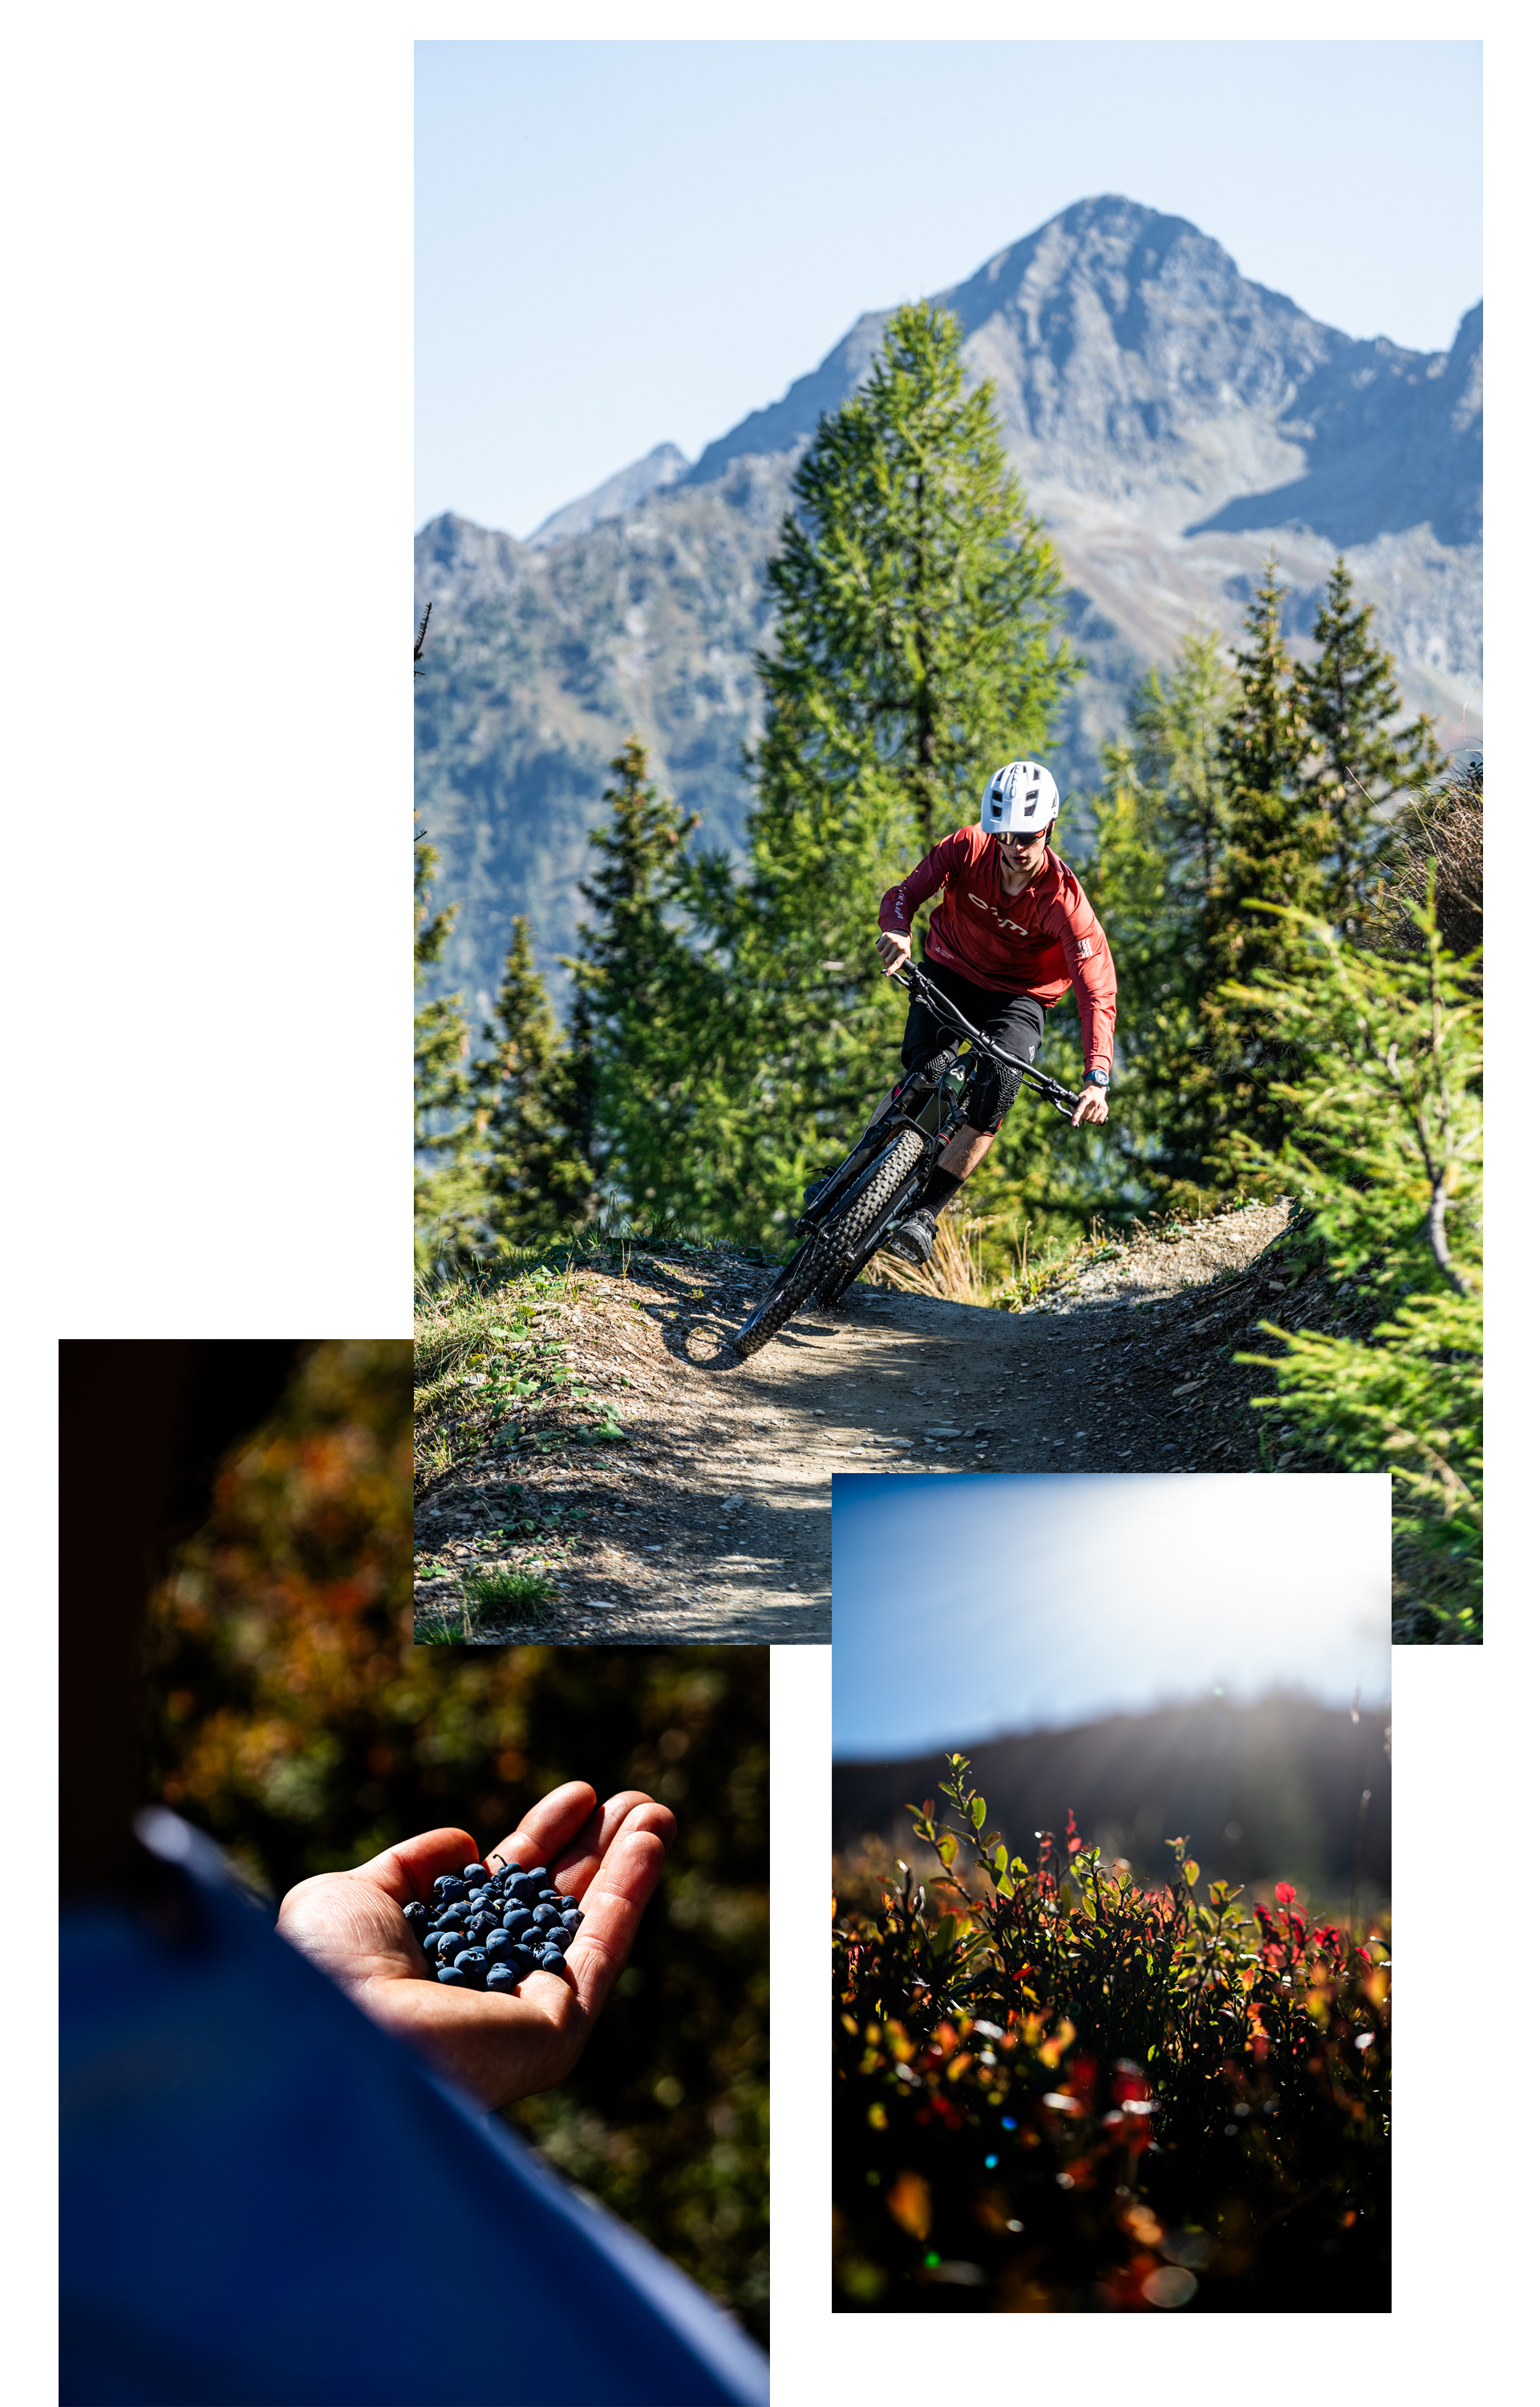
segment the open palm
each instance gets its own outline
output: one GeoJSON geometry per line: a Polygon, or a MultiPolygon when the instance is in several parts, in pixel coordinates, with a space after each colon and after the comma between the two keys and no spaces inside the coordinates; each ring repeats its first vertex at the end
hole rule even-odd
{"type": "Polygon", "coordinates": [[[582,1902],[585,1916],[560,1973],[538,1970],[525,1976],[516,1996],[449,1987],[425,1976],[423,1954],[401,1910],[414,1900],[431,1902],[435,1876],[461,1872],[480,1852],[462,1830],[438,1829],[400,1844],[350,1872],[318,1875],[290,1890],[279,1908],[278,1932],[341,1987],[378,2024],[414,2047],[487,2106],[499,2106],[556,2085],[572,2070],[634,1942],[641,1916],[657,1883],[676,1825],[670,1810],[638,1791],[622,1792],[600,1806],[591,1786],[569,1782],[549,1793],[487,1855],[549,1868],[553,1886],[582,1902]]]}

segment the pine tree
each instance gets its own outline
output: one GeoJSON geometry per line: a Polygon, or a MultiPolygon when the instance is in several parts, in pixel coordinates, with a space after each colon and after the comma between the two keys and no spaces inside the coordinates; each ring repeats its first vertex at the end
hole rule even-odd
{"type": "MultiPolygon", "coordinates": [[[[478,1178],[471,1155],[477,1130],[467,1110],[471,1088],[463,1063],[470,1044],[458,993],[418,1002],[415,1016],[415,1214],[418,1267],[464,1250],[469,1243],[478,1204],[478,1178]]],[[[433,911],[431,888],[438,859],[433,848],[419,839],[415,846],[415,978],[419,996],[431,971],[441,959],[459,906],[433,911]]]]}
{"type": "Polygon", "coordinates": [[[1282,641],[1281,606],[1286,595],[1270,559],[1245,615],[1251,643],[1236,651],[1237,695],[1220,734],[1219,762],[1225,790],[1223,847],[1207,889],[1206,931],[1208,972],[1246,979],[1279,958],[1289,941],[1277,918],[1245,911],[1258,901],[1309,912],[1323,896],[1322,861],[1328,831],[1319,805],[1312,811],[1305,767],[1310,746],[1304,686],[1282,641]]]}
{"type": "Polygon", "coordinates": [[[574,1059],[562,1034],[533,960],[528,919],[516,916],[495,1014],[482,1033],[487,1050],[470,1075],[475,1101],[484,1216],[490,1235],[521,1246],[566,1231],[585,1217],[594,1179],[574,1123],[582,1117],[575,1091],[574,1059]]]}
{"type": "Polygon", "coordinates": [[[803,1181],[841,1150],[895,1067],[903,1001],[881,977],[874,945],[879,898],[935,840],[977,818],[979,792],[1000,761],[1046,749],[1055,705],[1080,666],[1053,637],[1060,614],[1058,561],[1005,462],[988,386],[964,394],[960,327],[949,314],[919,304],[896,310],[867,383],[821,426],[794,479],[795,505],[767,576],[776,610],[773,648],[757,658],[766,695],[766,731],[751,763],[757,794],[749,823],[749,879],[736,887],[716,862],[699,872],[692,891],[698,924],[730,962],[737,1018],[716,1048],[715,1175],[740,1232],[769,1240],[797,1217],[803,1181]]]}
{"type": "Polygon", "coordinates": [[[590,1175],[610,1201],[626,1210],[692,1220],[711,1214],[712,1186],[697,1129],[705,1106],[699,1067],[700,1027],[717,1005],[710,966],[688,943],[679,897],[686,877],[683,844],[699,823],[649,782],[647,749],[634,733],[611,764],[610,819],[589,833],[600,865],[579,888],[591,912],[580,931],[578,954],[569,961],[576,988],[571,1028],[573,1068],[572,1117],[584,1146],[590,1175]]]}
{"type": "Polygon", "coordinates": [[[1158,796],[1158,827],[1154,836],[1168,862],[1174,891],[1202,898],[1214,879],[1222,851],[1226,824],[1224,729],[1237,700],[1236,677],[1223,652],[1218,629],[1194,625],[1183,637],[1168,678],[1153,668],[1137,691],[1129,711],[1132,765],[1141,786],[1158,796]]]}
{"type": "Polygon", "coordinates": [[[1219,758],[1224,790],[1222,847],[1208,887],[1196,932],[1198,1050],[1182,1064],[1180,1088],[1169,1092],[1168,1163],[1191,1190],[1235,1183],[1240,1140],[1276,1148],[1285,1134],[1286,1111],[1272,1090],[1292,1065],[1274,1035],[1236,1008],[1225,989],[1290,967],[1298,942],[1288,913],[1320,914],[1326,902],[1322,861],[1331,841],[1330,824],[1306,781],[1310,742],[1302,679],[1284,646],[1280,615],[1286,595],[1270,558],[1246,614],[1250,642],[1236,654],[1236,697],[1220,738],[1219,758]]]}
{"type": "Polygon", "coordinates": [[[1237,698],[1236,680],[1215,629],[1194,626],[1184,637],[1170,673],[1151,669],[1128,706],[1129,735],[1104,748],[1102,788],[1094,800],[1097,841],[1084,881],[1112,944],[1120,979],[1116,1112],[1087,1164],[1107,1179],[1120,1159],[1124,1181],[1123,1203],[1147,1204],[1161,1189],[1174,1100],[1186,1092],[1202,1042],[1198,1013],[1205,991],[1201,920],[1224,847],[1227,810],[1223,759],[1224,728],[1237,698]]]}
{"type": "Polygon", "coordinates": [[[1331,829],[1330,846],[1322,863],[1325,911],[1340,929],[1361,932],[1365,924],[1378,875],[1392,840],[1396,799],[1425,789],[1443,764],[1431,719],[1424,714],[1409,726],[1395,726],[1404,710],[1392,658],[1371,635],[1372,605],[1354,605],[1352,579],[1339,555],[1312,630],[1321,654],[1298,675],[1299,700],[1314,751],[1302,779],[1313,808],[1325,814],[1331,829]]]}

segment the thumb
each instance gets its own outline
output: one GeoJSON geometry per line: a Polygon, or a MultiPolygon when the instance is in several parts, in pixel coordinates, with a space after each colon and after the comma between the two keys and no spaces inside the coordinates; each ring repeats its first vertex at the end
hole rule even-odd
{"type": "Polygon", "coordinates": [[[400,1843],[355,1868],[350,1877],[367,1879],[387,1891],[399,1904],[429,1900],[434,1879],[441,1873],[459,1873],[467,1863],[480,1859],[475,1841],[461,1829],[441,1828],[400,1843]]]}

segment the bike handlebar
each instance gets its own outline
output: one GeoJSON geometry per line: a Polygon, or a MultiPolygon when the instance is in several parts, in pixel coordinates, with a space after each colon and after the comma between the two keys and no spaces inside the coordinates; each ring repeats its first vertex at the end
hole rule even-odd
{"type": "Polygon", "coordinates": [[[916,992],[937,1018],[948,1022],[988,1058],[1020,1072],[1037,1090],[1047,1096],[1058,1113],[1071,1118],[1079,1098],[1075,1093],[1032,1065],[1004,1052],[967,1020],[957,1006],[913,962],[902,964],[894,976],[911,992],[916,992]]]}

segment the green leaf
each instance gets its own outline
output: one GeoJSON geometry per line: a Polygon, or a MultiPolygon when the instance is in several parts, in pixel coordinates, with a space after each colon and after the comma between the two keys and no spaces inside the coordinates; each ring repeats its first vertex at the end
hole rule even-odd
{"type": "Polygon", "coordinates": [[[1190,1860],[1183,1866],[1183,1876],[1190,1889],[1195,1886],[1200,1874],[1200,1868],[1195,1861],[1190,1860]]]}
{"type": "Polygon", "coordinates": [[[996,1885],[998,1895],[1007,1900],[1012,1899],[1015,1893],[1015,1884],[1007,1874],[1001,1873],[996,1880],[996,1885]]]}
{"type": "Polygon", "coordinates": [[[944,1831],[935,1843],[938,1855],[944,1865],[950,1868],[956,1857],[956,1839],[950,1833],[944,1831]]]}
{"type": "Polygon", "coordinates": [[[987,1813],[986,1801],[981,1797],[975,1797],[969,1809],[971,1821],[976,1830],[982,1829],[987,1813]]]}
{"type": "Polygon", "coordinates": [[[1002,1873],[1006,1871],[1009,1859],[1007,1847],[1002,1843],[995,1851],[993,1860],[997,1872],[1002,1873]]]}

